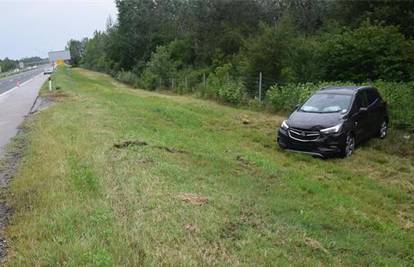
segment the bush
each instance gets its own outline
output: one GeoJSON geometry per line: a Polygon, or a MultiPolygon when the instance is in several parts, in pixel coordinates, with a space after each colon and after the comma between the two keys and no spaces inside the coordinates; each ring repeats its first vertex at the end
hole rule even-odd
{"type": "Polygon", "coordinates": [[[288,111],[293,109],[296,105],[304,102],[311,94],[320,89],[327,86],[334,85],[343,85],[343,83],[337,82],[321,82],[319,83],[305,83],[280,85],[276,85],[271,87],[267,94],[267,99],[271,104],[272,108],[276,111],[288,111]]]}
{"type": "Polygon", "coordinates": [[[264,103],[257,98],[253,98],[255,99],[251,99],[247,101],[247,105],[249,108],[249,109],[257,111],[263,111],[265,107],[264,103]]]}
{"type": "Polygon", "coordinates": [[[205,97],[217,99],[225,102],[238,105],[244,102],[246,98],[246,88],[241,80],[233,79],[230,76],[230,71],[232,68],[232,64],[226,64],[220,67],[217,67],[214,73],[210,74],[207,80],[207,86],[201,90],[201,94],[205,97]]]}
{"type": "Polygon", "coordinates": [[[138,83],[139,87],[144,89],[151,90],[155,90],[157,87],[157,79],[159,79],[157,75],[151,71],[147,69],[145,69],[140,78],[138,83]]]}
{"type": "Polygon", "coordinates": [[[150,61],[148,62],[140,80],[140,86],[144,88],[153,90],[160,86],[163,87],[168,87],[170,84],[170,79],[176,76],[178,63],[174,61],[171,57],[171,53],[168,47],[163,46],[159,46],[156,50],[152,55],[150,61]]]}
{"type": "Polygon", "coordinates": [[[406,128],[414,130],[414,82],[409,82],[405,83],[401,82],[393,82],[377,81],[373,83],[380,91],[384,99],[388,104],[390,116],[392,121],[394,125],[400,128],[406,128]]]}
{"type": "Polygon", "coordinates": [[[116,75],[116,79],[121,82],[134,86],[137,86],[138,82],[138,77],[135,73],[127,71],[121,71],[116,75]]]}
{"type": "Polygon", "coordinates": [[[206,72],[206,70],[204,69],[194,69],[188,68],[190,69],[185,69],[178,72],[175,78],[175,86],[174,91],[181,94],[190,93],[192,93],[197,90],[202,89],[203,85],[203,76],[206,72]]]}
{"type": "Polygon", "coordinates": [[[242,82],[240,81],[228,81],[220,85],[217,89],[217,95],[220,100],[233,104],[241,104],[245,98],[245,88],[242,82]]]}

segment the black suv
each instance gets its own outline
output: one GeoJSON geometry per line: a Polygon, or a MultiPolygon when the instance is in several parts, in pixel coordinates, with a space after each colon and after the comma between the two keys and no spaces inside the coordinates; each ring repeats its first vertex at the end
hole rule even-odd
{"type": "Polygon", "coordinates": [[[387,134],[389,120],[387,110],[387,105],[381,97],[377,89],[372,87],[359,87],[352,86],[348,87],[332,87],[324,88],[314,94],[302,105],[297,107],[287,120],[284,121],[278,131],[277,142],[282,149],[306,153],[321,157],[338,156],[347,157],[353,154],[356,145],[362,141],[374,137],[384,138],[387,134]]]}

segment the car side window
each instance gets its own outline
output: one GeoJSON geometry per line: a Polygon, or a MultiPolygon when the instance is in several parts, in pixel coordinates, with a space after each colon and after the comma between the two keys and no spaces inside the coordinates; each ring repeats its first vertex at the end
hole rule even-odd
{"type": "Polygon", "coordinates": [[[363,91],[359,93],[358,93],[356,97],[355,104],[356,111],[360,111],[358,110],[363,107],[367,107],[367,98],[366,93],[367,92],[363,91]]]}
{"type": "Polygon", "coordinates": [[[374,103],[379,97],[379,95],[377,91],[373,90],[369,90],[367,93],[368,106],[374,103]]]}

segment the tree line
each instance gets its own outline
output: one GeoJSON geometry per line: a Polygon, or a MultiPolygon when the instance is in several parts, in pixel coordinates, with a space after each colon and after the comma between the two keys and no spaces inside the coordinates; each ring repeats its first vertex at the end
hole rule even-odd
{"type": "Polygon", "coordinates": [[[39,57],[31,57],[23,58],[19,60],[13,60],[6,57],[2,61],[0,58],[0,66],[1,72],[8,72],[16,69],[19,68],[19,64],[20,62],[24,63],[25,66],[29,65],[32,66],[38,64],[40,64],[46,60],[39,57]]]}
{"type": "Polygon", "coordinates": [[[327,81],[365,82],[370,80],[407,81],[414,79],[414,1],[372,0],[360,1],[292,0],[115,0],[119,15],[116,20],[108,19],[105,31],[96,32],[92,38],[80,40],[72,40],[68,43],[73,59],[73,64],[110,74],[119,79],[143,88],[172,87],[175,81],[185,81],[185,87],[194,82],[195,87],[204,85],[204,94],[223,95],[228,102],[238,102],[238,98],[246,95],[252,97],[256,96],[257,78],[260,72],[264,78],[264,90],[275,84],[282,84],[327,81]],[[202,77],[207,77],[207,83],[214,85],[213,93],[208,91],[202,77]]]}
{"type": "Polygon", "coordinates": [[[7,72],[15,69],[18,68],[18,61],[14,60],[12,60],[6,57],[6,58],[2,60],[0,58],[0,66],[1,72],[7,72]]]}

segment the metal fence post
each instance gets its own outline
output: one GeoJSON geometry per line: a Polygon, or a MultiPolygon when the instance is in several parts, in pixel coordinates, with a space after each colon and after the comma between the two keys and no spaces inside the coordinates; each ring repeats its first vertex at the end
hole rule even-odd
{"type": "Polygon", "coordinates": [[[259,101],[262,101],[262,72],[260,72],[259,75],[259,101]]]}

